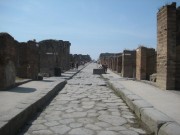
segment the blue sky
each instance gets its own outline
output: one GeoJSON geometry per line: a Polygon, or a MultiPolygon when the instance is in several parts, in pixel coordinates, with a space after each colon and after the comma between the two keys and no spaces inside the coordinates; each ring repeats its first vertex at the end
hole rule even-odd
{"type": "Polygon", "coordinates": [[[140,45],[144,45],[148,47],[156,48],[157,39],[156,36],[156,14],[159,8],[167,3],[176,2],[178,7],[180,4],[180,0],[0,0],[0,32],[7,32],[20,42],[35,39],[39,41],[46,39],[66,40],[71,42],[71,53],[86,54],[90,54],[91,58],[97,59],[100,53],[106,52],[115,53],[121,52],[125,49],[136,49],[140,45]]]}

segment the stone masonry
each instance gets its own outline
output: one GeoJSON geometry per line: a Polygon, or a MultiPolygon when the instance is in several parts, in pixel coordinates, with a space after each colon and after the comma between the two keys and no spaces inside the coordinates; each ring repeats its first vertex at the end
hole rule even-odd
{"type": "Polygon", "coordinates": [[[122,73],[121,73],[123,77],[125,77],[134,78],[136,73],[136,51],[134,50],[125,50],[123,51],[122,60],[122,73]]]}
{"type": "Polygon", "coordinates": [[[43,73],[48,73],[50,75],[54,75],[54,68],[57,67],[61,67],[62,70],[68,70],[70,67],[70,43],[67,41],[57,40],[53,40],[49,39],[51,40],[44,40],[39,42],[38,44],[39,44],[40,66],[40,72],[43,73]]]}
{"type": "Polygon", "coordinates": [[[147,47],[140,46],[140,47],[136,49],[136,79],[139,80],[149,80],[150,75],[154,73],[156,73],[156,54],[155,49],[151,48],[147,48],[147,47]]]}
{"type": "Polygon", "coordinates": [[[28,41],[27,43],[25,42],[19,43],[18,48],[18,52],[17,57],[18,55],[17,64],[17,76],[21,78],[23,78],[36,79],[38,74],[38,65],[39,61],[38,56],[38,47],[36,46],[36,42],[34,41],[28,41]]]}
{"type": "Polygon", "coordinates": [[[122,67],[122,53],[120,53],[117,57],[117,73],[121,73],[122,67]]]}
{"type": "Polygon", "coordinates": [[[84,65],[83,64],[91,61],[91,57],[89,55],[75,54],[71,57],[73,57],[73,59],[74,64],[84,65]]]}
{"type": "Polygon", "coordinates": [[[179,75],[177,75],[180,71],[179,57],[180,53],[178,52],[179,50],[179,37],[180,39],[179,28],[179,7],[177,10],[176,5],[176,3],[172,3],[171,5],[167,5],[162,7],[157,14],[157,26],[158,24],[157,31],[157,38],[158,42],[157,49],[157,85],[163,89],[169,89],[167,90],[179,88],[178,87],[180,86],[180,79],[179,75]]]}
{"type": "Polygon", "coordinates": [[[0,90],[13,86],[15,82],[16,72],[15,67],[16,51],[16,42],[13,37],[6,33],[0,33],[0,90]]]}

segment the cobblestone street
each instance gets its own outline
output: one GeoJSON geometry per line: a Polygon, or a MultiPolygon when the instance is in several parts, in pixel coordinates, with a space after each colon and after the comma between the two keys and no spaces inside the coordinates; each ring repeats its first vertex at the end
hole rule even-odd
{"type": "Polygon", "coordinates": [[[28,122],[20,134],[31,135],[67,135],[140,135],[144,135],[148,134],[146,130],[141,127],[139,121],[136,116],[132,113],[128,107],[121,98],[115,95],[112,89],[107,86],[105,81],[98,75],[92,75],[93,68],[97,68],[97,64],[90,64],[79,73],[70,80],[68,80],[67,84],[43,111],[32,121],[28,122]]]}

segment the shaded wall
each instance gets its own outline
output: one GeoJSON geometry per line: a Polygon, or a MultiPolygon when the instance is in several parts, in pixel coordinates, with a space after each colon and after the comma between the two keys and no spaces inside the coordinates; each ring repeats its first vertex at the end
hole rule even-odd
{"type": "Polygon", "coordinates": [[[136,51],[133,50],[133,51],[128,50],[124,50],[123,52],[122,59],[122,76],[125,77],[134,78],[136,73],[136,51]]]}
{"type": "Polygon", "coordinates": [[[0,90],[13,86],[15,82],[16,70],[15,71],[16,53],[16,42],[13,37],[6,33],[0,33],[0,90]]]}
{"type": "Polygon", "coordinates": [[[25,42],[19,43],[18,48],[18,52],[17,57],[18,55],[17,71],[17,76],[21,78],[23,78],[36,79],[38,74],[39,59],[38,58],[38,47],[36,46],[36,42],[32,41],[28,41],[26,44],[25,42]]]}
{"type": "Polygon", "coordinates": [[[136,50],[136,79],[141,80],[148,80],[150,79],[150,75],[154,73],[156,73],[156,54],[155,49],[152,48],[140,47],[136,50]]]}

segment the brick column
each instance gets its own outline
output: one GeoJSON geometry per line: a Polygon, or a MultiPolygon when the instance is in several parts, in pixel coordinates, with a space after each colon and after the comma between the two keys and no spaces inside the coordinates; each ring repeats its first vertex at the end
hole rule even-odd
{"type": "Polygon", "coordinates": [[[176,4],[174,3],[171,4],[173,5],[167,5],[162,7],[157,14],[157,41],[158,39],[157,44],[157,85],[163,89],[175,89],[175,68],[176,50],[176,4]]]}

